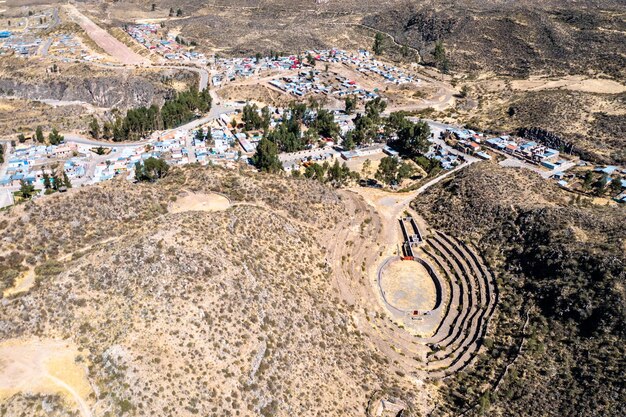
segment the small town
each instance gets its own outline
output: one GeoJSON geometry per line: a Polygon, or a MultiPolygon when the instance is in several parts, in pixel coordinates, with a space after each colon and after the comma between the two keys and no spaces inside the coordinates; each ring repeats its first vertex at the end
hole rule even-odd
{"type": "MultiPolygon", "coordinates": [[[[135,182],[135,167],[149,158],[162,159],[172,166],[196,163],[202,165],[215,164],[233,168],[241,164],[251,164],[258,145],[264,136],[262,130],[249,130],[243,121],[241,105],[230,102],[231,110],[225,111],[203,124],[192,123],[194,128],[182,126],[166,132],[155,132],[147,139],[138,143],[109,144],[90,139],[77,140],[69,138],[58,144],[33,144],[11,143],[0,173],[0,189],[3,195],[2,206],[12,205],[23,184],[31,185],[42,197],[47,189],[58,189],[47,179],[55,172],[61,170],[69,186],[81,186],[121,177],[135,182]]],[[[615,166],[595,166],[532,141],[507,135],[490,137],[480,132],[429,122],[431,132],[429,149],[424,153],[424,158],[435,162],[444,172],[480,160],[497,161],[503,166],[527,168],[566,189],[578,191],[600,187],[612,190],[614,202],[626,203],[626,169],[615,166]]],[[[312,163],[332,163],[338,161],[362,172],[365,161],[378,161],[385,156],[399,158],[401,153],[390,144],[376,141],[360,146],[346,148],[346,138],[355,131],[354,117],[343,111],[331,111],[334,124],[339,128],[335,138],[319,136],[303,150],[279,153],[280,166],[286,173],[303,172],[312,163]]],[[[268,132],[273,130],[289,116],[289,109],[266,107],[270,117],[268,132]]],[[[259,117],[262,113],[258,107],[246,104],[247,108],[254,110],[259,117]]],[[[377,184],[376,180],[369,178],[369,184],[377,184]]],[[[307,117],[316,118],[314,111],[307,117]]]]}

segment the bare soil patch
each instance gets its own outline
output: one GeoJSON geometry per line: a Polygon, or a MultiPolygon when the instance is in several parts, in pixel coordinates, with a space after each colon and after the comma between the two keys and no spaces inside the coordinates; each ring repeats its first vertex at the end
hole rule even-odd
{"type": "Polygon", "coordinates": [[[6,289],[3,293],[3,297],[7,298],[21,293],[26,292],[32,288],[35,283],[35,274],[33,269],[29,269],[18,276],[13,287],[6,289]]]}
{"type": "Polygon", "coordinates": [[[228,209],[230,206],[230,201],[224,196],[216,193],[204,194],[191,193],[177,199],[177,200],[170,205],[169,211],[172,213],[179,213],[191,211],[203,211],[207,212],[222,211],[228,209]]]}
{"type": "Polygon", "coordinates": [[[79,12],[74,6],[67,6],[67,12],[83,29],[96,44],[110,55],[124,64],[133,65],[140,65],[148,63],[148,61],[133,51],[106,31],[97,25],[87,17],[79,12]]]}
{"type": "Polygon", "coordinates": [[[417,262],[409,261],[394,261],[387,266],[382,275],[381,284],[381,288],[385,293],[387,299],[390,304],[395,307],[402,310],[432,310],[436,302],[436,290],[434,282],[424,267],[417,262]]]}
{"type": "Polygon", "coordinates": [[[79,409],[83,416],[92,416],[88,406],[85,401],[91,390],[84,368],[78,358],[83,357],[76,347],[65,341],[56,340],[22,339],[11,339],[0,344],[0,399],[8,398],[18,393],[41,394],[60,394],[79,409]]]}
{"type": "Polygon", "coordinates": [[[617,94],[626,92],[626,85],[610,79],[592,79],[575,76],[570,76],[559,79],[553,79],[531,78],[527,80],[516,80],[511,82],[512,88],[516,90],[532,91],[536,91],[548,89],[565,89],[573,91],[578,91],[590,93],[607,94],[617,94]]]}

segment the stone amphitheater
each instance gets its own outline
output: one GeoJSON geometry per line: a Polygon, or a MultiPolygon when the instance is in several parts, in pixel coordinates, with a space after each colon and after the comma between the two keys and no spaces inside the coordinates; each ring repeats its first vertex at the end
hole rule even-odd
{"type": "MultiPolygon", "coordinates": [[[[403,256],[397,256],[386,259],[378,269],[378,281],[381,297],[389,314],[413,331],[415,342],[427,346],[425,362],[418,368],[427,372],[429,378],[443,378],[466,367],[477,354],[487,330],[488,322],[496,307],[497,295],[494,277],[476,251],[463,242],[434,229],[425,240],[415,226],[415,234],[407,234],[403,226],[404,246],[403,256]],[[428,273],[414,276],[415,281],[429,279],[433,281],[436,301],[431,309],[423,309],[417,302],[413,309],[405,304],[402,309],[390,302],[394,297],[386,287],[385,276],[390,264],[395,262],[416,263],[423,266],[428,273]],[[411,239],[411,235],[419,236],[419,239],[411,239]]],[[[405,222],[401,218],[400,225],[405,222]]]]}
{"type": "Polygon", "coordinates": [[[345,233],[335,237],[335,242],[360,240],[362,244],[355,246],[330,246],[338,252],[333,256],[342,258],[343,266],[336,276],[340,294],[346,301],[358,308],[364,320],[358,319],[356,323],[359,330],[367,336],[387,359],[391,370],[413,376],[418,380],[432,380],[443,379],[471,365],[483,345],[490,319],[495,312],[498,296],[495,278],[487,263],[473,246],[443,232],[430,228],[406,203],[411,197],[391,197],[387,194],[368,191],[364,203],[355,198],[355,212],[367,219],[360,231],[351,233],[349,226],[342,227],[345,233]],[[415,221],[405,223],[415,225],[415,231],[401,225],[410,211],[415,221]],[[415,283],[406,275],[413,274],[415,283]]]}

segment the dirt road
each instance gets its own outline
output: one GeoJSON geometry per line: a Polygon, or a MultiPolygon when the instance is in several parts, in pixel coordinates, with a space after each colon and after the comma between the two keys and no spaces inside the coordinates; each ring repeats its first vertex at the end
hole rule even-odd
{"type": "Polygon", "coordinates": [[[94,42],[111,56],[120,62],[126,65],[149,65],[150,61],[134,52],[127,46],[115,38],[105,30],[101,28],[90,19],[77,10],[75,6],[69,4],[64,7],[70,17],[81,26],[81,27],[94,42]]]}

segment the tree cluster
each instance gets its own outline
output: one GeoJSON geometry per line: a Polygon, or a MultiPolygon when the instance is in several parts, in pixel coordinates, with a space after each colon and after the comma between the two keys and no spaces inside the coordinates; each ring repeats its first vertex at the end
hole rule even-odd
{"type": "Polygon", "coordinates": [[[401,162],[396,156],[388,156],[381,159],[377,172],[375,174],[376,179],[386,184],[393,184],[401,181],[414,175],[415,171],[414,167],[410,163],[403,161],[401,162]]]}
{"type": "Polygon", "coordinates": [[[265,137],[276,145],[278,152],[295,152],[305,149],[307,145],[311,144],[319,139],[319,136],[337,138],[340,129],[338,125],[334,120],[333,114],[327,110],[323,109],[319,109],[315,112],[308,108],[306,104],[302,103],[292,103],[289,108],[285,112],[284,118],[281,123],[277,125],[275,129],[270,132],[266,132],[265,137]],[[303,127],[307,127],[306,131],[303,134],[303,127]]]}
{"type": "Polygon", "coordinates": [[[255,154],[252,158],[252,162],[259,170],[263,172],[276,173],[282,170],[282,165],[278,158],[278,149],[276,143],[266,137],[263,137],[257,146],[255,154]]]}
{"type": "Polygon", "coordinates": [[[124,117],[118,117],[112,122],[106,121],[100,131],[97,120],[91,120],[90,131],[92,135],[116,141],[137,140],[157,130],[174,128],[195,118],[198,112],[206,112],[210,110],[212,100],[208,90],[206,89],[199,93],[192,88],[186,91],[177,93],[173,99],[169,100],[160,108],[155,105],[128,110],[124,117]]]}
{"type": "Polygon", "coordinates": [[[51,174],[47,173],[44,169],[42,172],[44,191],[45,194],[49,194],[58,191],[63,187],[67,188],[71,188],[72,186],[70,179],[65,171],[59,176],[56,170],[57,169],[53,169],[51,174]]]}
{"type": "MultiPolygon", "coordinates": [[[[352,171],[347,167],[346,163],[340,164],[339,160],[337,160],[331,165],[327,160],[323,164],[313,163],[306,166],[304,174],[304,178],[315,179],[323,183],[328,183],[335,187],[340,187],[346,184],[350,180],[359,180],[359,173],[352,171]]],[[[300,176],[300,171],[294,171],[294,176],[300,176]]]]}
{"type": "Polygon", "coordinates": [[[414,157],[427,152],[430,145],[427,139],[432,135],[428,123],[423,121],[413,122],[407,119],[403,113],[399,112],[393,112],[386,121],[385,127],[390,144],[401,153],[410,157],[414,157]]]}
{"type": "Polygon", "coordinates": [[[137,162],[135,166],[135,179],[140,182],[144,181],[153,182],[160,178],[164,178],[167,174],[169,170],[169,166],[166,161],[161,158],[150,157],[142,162],[137,162]]]}
{"type": "Polygon", "coordinates": [[[49,133],[48,140],[51,145],[57,145],[63,142],[64,140],[64,136],[60,134],[56,128],[53,128],[51,132],[49,133]]]}
{"type": "Polygon", "coordinates": [[[357,98],[354,96],[347,96],[344,101],[345,103],[345,113],[348,114],[352,114],[356,110],[357,104],[357,98]]]}
{"type": "Polygon", "coordinates": [[[436,67],[440,69],[444,73],[448,74],[450,67],[449,60],[448,60],[444,45],[442,41],[436,43],[433,53],[434,58],[436,67]]]}
{"type": "Polygon", "coordinates": [[[35,193],[36,191],[34,185],[23,180],[20,180],[20,186],[19,195],[23,198],[28,199],[32,197],[35,193]]]}
{"type": "Polygon", "coordinates": [[[366,103],[364,114],[358,113],[354,119],[355,129],[349,132],[346,136],[345,143],[349,144],[348,148],[355,147],[352,145],[367,145],[382,138],[380,134],[382,119],[381,115],[386,109],[387,103],[379,97],[378,97],[366,103]]]}
{"type": "Polygon", "coordinates": [[[269,107],[266,106],[262,108],[259,115],[259,107],[255,104],[246,104],[243,109],[242,114],[242,120],[244,124],[245,131],[262,129],[266,132],[269,128],[271,120],[271,113],[269,107]]]}
{"type": "Polygon", "coordinates": [[[373,51],[376,55],[378,55],[382,54],[383,50],[383,45],[384,37],[381,32],[377,32],[374,38],[373,49],[372,47],[373,51]]]}

